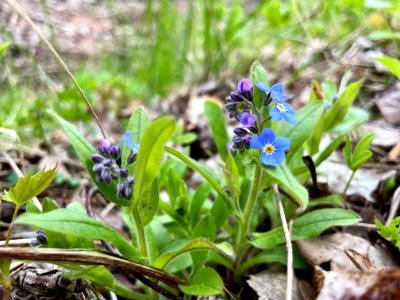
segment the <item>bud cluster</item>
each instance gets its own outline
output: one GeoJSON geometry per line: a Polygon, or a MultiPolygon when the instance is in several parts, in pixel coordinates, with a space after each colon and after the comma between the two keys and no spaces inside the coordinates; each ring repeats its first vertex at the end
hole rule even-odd
{"type": "MultiPolygon", "coordinates": [[[[134,177],[128,175],[128,171],[126,167],[121,167],[117,162],[121,156],[121,149],[116,145],[111,144],[108,140],[102,139],[99,144],[98,151],[92,155],[92,160],[95,164],[94,163],[93,170],[96,175],[96,181],[111,184],[113,180],[117,180],[117,198],[123,198],[130,199],[133,189],[134,177]]],[[[127,164],[132,164],[136,159],[137,151],[131,151],[130,155],[129,155],[127,160],[127,164]]]]}
{"type": "Polygon", "coordinates": [[[234,129],[233,146],[229,146],[228,149],[238,149],[236,150],[248,149],[250,145],[250,134],[254,134],[258,133],[257,122],[257,116],[251,113],[251,109],[253,106],[253,86],[252,82],[248,79],[244,79],[238,82],[238,86],[236,91],[232,91],[226,99],[226,106],[225,106],[230,118],[234,118],[243,125],[234,129]]]}

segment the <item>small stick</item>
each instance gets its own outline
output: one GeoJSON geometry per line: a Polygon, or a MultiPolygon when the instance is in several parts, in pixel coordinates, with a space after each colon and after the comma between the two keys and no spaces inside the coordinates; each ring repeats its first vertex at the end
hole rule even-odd
{"type": "Polygon", "coordinates": [[[287,254],[287,283],[286,296],[286,300],[292,300],[293,273],[293,257],[291,239],[285,215],[284,210],[280,197],[278,186],[277,184],[274,184],[273,187],[275,197],[278,207],[282,225],[283,230],[286,244],[287,254]]]}

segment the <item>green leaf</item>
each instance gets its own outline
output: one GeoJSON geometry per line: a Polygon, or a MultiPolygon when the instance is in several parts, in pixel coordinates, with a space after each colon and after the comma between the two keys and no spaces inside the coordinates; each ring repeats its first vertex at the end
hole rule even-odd
{"type": "Polygon", "coordinates": [[[175,128],[175,120],[170,117],[163,117],[153,122],[145,131],[141,140],[139,153],[138,153],[136,162],[135,185],[133,199],[130,207],[137,209],[141,200],[148,198],[154,181],[158,174],[163,154],[164,144],[171,138],[175,128]]]}
{"type": "Polygon", "coordinates": [[[233,251],[231,248],[227,251],[226,247],[222,248],[222,245],[218,245],[211,242],[207,239],[199,237],[192,240],[182,247],[174,251],[170,251],[166,252],[159,256],[152,266],[156,268],[163,269],[167,266],[168,263],[178,256],[184,253],[196,250],[213,250],[219,253],[228,256],[233,256],[233,251]]]}
{"type": "Polygon", "coordinates": [[[192,226],[193,227],[197,220],[200,213],[201,208],[211,192],[211,190],[210,186],[207,182],[203,182],[197,189],[191,198],[189,204],[188,220],[192,226]]]}
{"type": "Polygon", "coordinates": [[[311,208],[316,207],[321,205],[338,206],[343,206],[343,200],[341,196],[337,195],[329,195],[331,196],[321,197],[323,198],[314,199],[310,200],[308,207],[311,208]]]}
{"type": "Polygon", "coordinates": [[[229,210],[227,206],[227,203],[219,196],[217,196],[211,208],[210,213],[214,216],[215,222],[216,227],[219,228],[228,220],[229,214],[229,210]]]}
{"type": "Polygon", "coordinates": [[[229,139],[226,126],[225,117],[224,113],[220,107],[216,102],[212,101],[205,101],[204,112],[207,118],[210,125],[217,148],[220,156],[223,161],[225,161],[227,155],[226,146],[229,141],[229,139]]]}
{"type": "Polygon", "coordinates": [[[375,224],[378,230],[378,233],[383,237],[393,243],[398,247],[400,248],[400,217],[395,217],[388,226],[383,225],[378,219],[375,219],[375,224]]]}
{"type": "Polygon", "coordinates": [[[224,175],[226,184],[233,198],[237,201],[238,201],[240,194],[240,179],[239,172],[235,159],[230,152],[228,152],[226,162],[226,166],[224,170],[224,175]]]}
{"type": "Polygon", "coordinates": [[[290,146],[288,154],[286,156],[286,160],[289,161],[293,156],[301,147],[309,137],[311,134],[322,114],[324,107],[323,102],[320,101],[307,105],[298,111],[295,116],[298,122],[295,126],[290,126],[285,123],[280,123],[279,128],[277,131],[277,135],[286,137],[290,139],[290,146]]]}
{"type": "Polygon", "coordinates": [[[342,142],[345,135],[346,134],[341,134],[343,135],[340,135],[336,138],[327,146],[325,148],[318,156],[314,163],[316,167],[318,166],[324,161],[339,147],[342,142]]]}
{"type": "Polygon", "coordinates": [[[153,181],[150,191],[150,193],[146,194],[146,196],[141,199],[140,206],[141,206],[139,212],[141,216],[143,226],[151,222],[158,209],[159,203],[159,191],[158,180],[156,177],[153,181]]]}
{"type": "Polygon", "coordinates": [[[256,85],[259,82],[264,82],[268,84],[268,81],[266,72],[262,65],[257,61],[255,61],[252,65],[250,69],[250,78],[253,84],[253,98],[257,108],[260,109],[262,105],[265,95],[265,93],[257,88],[256,85]]]}
{"type": "Polygon", "coordinates": [[[117,188],[115,183],[108,184],[103,182],[97,182],[96,178],[96,174],[92,171],[94,164],[91,157],[96,151],[96,150],[79,132],[72,124],[66,121],[54,112],[49,109],[49,114],[61,125],[65,132],[79,160],[83,163],[90,175],[93,181],[107,200],[111,201],[121,206],[127,206],[130,202],[124,199],[119,199],[117,196],[117,188]]]}
{"type": "MultiPolygon", "coordinates": [[[[353,212],[349,210],[337,208],[324,209],[316,210],[299,217],[293,221],[293,224],[291,238],[292,241],[310,239],[318,236],[325,230],[334,226],[342,226],[351,225],[360,221],[361,220],[359,216],[353,212]]],[[[253,235],[254,239],[249,242],[257,248],[264,249],[269,249],[285,242],[282,227],[279,227],[264,233],[254,233],[253,235]]]]}
{"type": "Polygon", "coordinates": [[[343,149],[343,153],[345,160],[346,163],[349,168],[351,168],[352,160],[352,152],[351,141],[349,136],[347,136],[345,146],[343,149]]]}
{"type": "Polygon", "coordinates": [[[293,175],[285,163],[274,167],[270,167],[266,168],[267,172],[267,177],[277,183],[293,198],[303,211],[307,207],[308,203],[308,199],[309,199],[307,190],[301,185],[293,175]]]}
{"type": "Polygon", "coordinates": [[[53,180],[57,173],[58,169],[57,165],[53,168],[45,171],[44,169],[38,172],[34,176],[30,173],[23,177],[19,178],[17,184],[8,191],[5,191],[5,195],[2,196],[2,200],[12,202],[18,207],[24,205],[33,198],[40,194],[53,180]]]}
{"type": "Polygon", "coordinates": [[[47,197],[43,200],[42,205],[43,211],[44,213],[49,212],[51,211],[59,208],[58,204],[52,199],[47,197]]]}
{"type": "MultiPolygon", "coordinates": [[[[136,110],[135,110],[131,116],[126,129],[126,132],[130,132],[132,133],[132,137],[133,143],[138,144],[139,144],[142,136],[145,130],[149,125],[151,122],[150,118],[144,108],[141,107],[136,110]]],[[[123,147],[122,152],[121,160],[123,165],[125,164],[130,153],[131,149],[124,143],[123,147]]]]}
{"type": "Polygon", "coordinates": [[[16,219],[15,224],[25,224],[38,227],[49,231],[73,235],[84,238],[94,240],[106,240],[112,243],[121,253],[125,257],[131,260],[136,260],[141,259],[141,255],[138,250],[131,246],[131,244],[112,228],[106,225],[101,222],[91,218],[86,215],[82,206],[78,203],[74,203],[65,208],[54,210],[47,213],[40,214],[30,213],[25,213],[16,219]]]}
{"type": "Polygon", "coordinates": [[[231,200],[226,193],[221,187],[220,185],[213,177],[209,172],[205,170],[201,164],[191,158],[176,150],[172,148],[166,147],[165,148],[166,152],[181,160],[191,168],[199,173],[213,188],[228,204],[231,200]]]}
{"type": "Polygon", "coordinates": [[[5,51],[8,47],[10,44],[10,42],[6,42],[0,45],[0,59],[1,59],[5,51]]]}
{"type": "Polygon", "coordinates": [[[362,81],[358,81],[349,85],[342,93],[337,100],[329,109],[319,120],[309,141],[310,150],[310,154],[312,155],[318,152],[321,139],[323,133],[333,128],[339,124],[345,117],[356,97],[358,93],[362,83],[362,81]]]}
{"type": "MultiPolygon", "coordinates": [[[[207,215],[197,223],[194,229],[192,234],[192,238],[196,238],[201,237],[206,238],[212,242],[215,239],[217,227],[216,228],[214,217],[211,215],[207,215]]],[[[198,269],[204,264],[207,259],[208,255],[208,250],[204,250],[202,251],[198,251],[191,253],[193,264],[192,268],[194,273],[198,269]]]]}
{"type": "Polygon", "coordinates": [[[400,80],[400,61],[397,59],[389,57],[381,57],[379,58],[374,58],[374,59],[382,64],[393,74],[400,80]]]}
{"type": "MultiPolygon", "coordinates": [[[[238,267],[237,274],[240,275],[242,274],[248,269],[261,264],[267,264],[277,262],[283,265],[287,265],[287,251],[285,245],[281,245],[271,249],[267,251],[264,251],[248,259],[238,267]]],[[[296,244],[293,244],[293,268],[300,269],[309,268],[310,266],[304,261],[296,244]]]]}
{"type": "Polygon", "coordinates": [[[220,294],[223,290],[223,283],[221,278],[217,272],[214,269],[207,267],[198,270],[190,279],[189,285],[179,285],[180,290],[186,294],[198,296],[211,296],[220,294]]]}

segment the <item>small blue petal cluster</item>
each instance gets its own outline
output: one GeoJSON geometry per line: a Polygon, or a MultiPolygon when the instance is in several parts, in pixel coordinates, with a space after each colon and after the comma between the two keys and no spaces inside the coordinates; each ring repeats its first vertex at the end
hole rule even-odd
{"type": "Polygon", "coordinates": [[[253,83],[248,79],[244,79],[239,81],[237,90],[230,93],[226,100],[226,109],[230,118],[234,118],[241,123],[241,126],[234,129],[233,145],[227,145],[227,151],[250,149],[261,149],[260,161],[267,166],[275,166],[281,164],[285,159],[285,155],[289,150],[290,142],[289,138],[281,137],[276,138],[273,130],[269,128],[264,128],[264,123],[271,119],[274,121],[279,121],[283,120],[290,124],[294,125],[298,123],[294,116],[295,112],[289,103],[284,101],[291,99],[294,95],[284,95],[284,86],[281,82],[269,87],[265,82],[257,82],[256,87],[265,94],[261,109],[256,107],[253,98],[253,83]],[[263,119],[264,109],[271,104],[275,105],[269,111],[269,113],[265,112],[269,118],[263,119]],[[261,135],[257,134],[262,130],[261,135]]]}
{"type": "Polygon", "coordinates": [[[117,180],[117,197],[120,198],[130,199],[133,189],[134,177],[128,174],[127,166],[128,165],[134,163],[139,149],[139,145],[133,143],[131,133],[126,133],[124,137],[124,141],[131,150],[131,151],[127,159],[127,165],[126,166],[122,167],[117,163],[121,155],[121,149],[116,145],[112,145],[108,140],[104,139],[100,140],[98,151],[92,155],[92,160],[94,163],[93,170],[96,175],[96,180],[99,182],[104,182],[110,185],[115,180],[117,180]]]}

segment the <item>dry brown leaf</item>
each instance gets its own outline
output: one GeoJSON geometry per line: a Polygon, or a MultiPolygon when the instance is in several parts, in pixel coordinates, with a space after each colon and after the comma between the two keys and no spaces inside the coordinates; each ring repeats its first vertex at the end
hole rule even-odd
{"type": "Polygon", "coordinates": [[[367,272],[351,270],[345,270],[325,271],[319,267],[315,267],[314,284],[319,287],[319,294],[316,300],[371,300],[392,299],[390,300],[400,299],[400,269],[388,269],[376,271],[367,271],[367,272]]]}
{"type": "MultiPolygon", "coordinates": [[[[250,275],[250,279],[247,280],[247,282],[252,289],[256,292],[260,300],[284,300],[286,293],[286,284],[287,278],[285,273],[267,270],[260,273],[254,275],[250,275]]],[[[293,300],[298,300],[302,299],[299,295],[299,290],[297,286],[297,281],[296,279],[293,285],[293,300]]]]}
{"type": "Polygon", "coordinates": [[[393,125],[400,125],[400,113],[399,115],[400,107],[400,88],[397,84],[395,87],[385,92],[381,95],[379,97],[376,101],[376,103],[382,115],[387,121],[389,123],[393,125]]]}
{"type": "Polygon", "coordinates": [[[340,232],[334,234],[325,236],[310,240],[295,241],[299,249],[299,250],[306,262],[313,266],[320,265],[324,263],[330,262],[332,270],[342,270],[340,269],[355,270],[361,269],[366,270],[374,270],[386,268],[396,268],[398,266],[389,253],[377,246],[372,245],[370,242],[362,238],[346,233],[340,232]]]}

